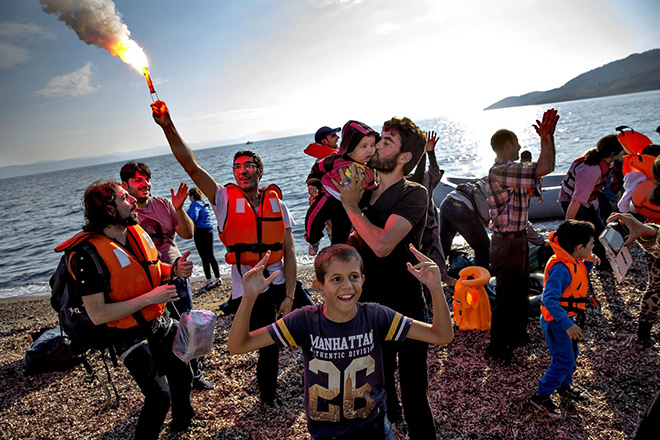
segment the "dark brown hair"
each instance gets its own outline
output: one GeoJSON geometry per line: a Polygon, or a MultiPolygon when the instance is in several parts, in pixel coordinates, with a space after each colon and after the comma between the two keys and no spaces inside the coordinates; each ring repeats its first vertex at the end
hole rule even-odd
{"type": "Polygon", "coordinates": [[[400,153],[410,152],[412,156],[411,160],[403,166],[403,174],[407,175],[415,168],[425,151],[426,137],[424,133],[413,121],[406,117],[402,118],[395,117],[383,123],[383,132],[390,132],[398,134],[401,139],[401,144],[400,153]]]}
{"type": "Polygon", "coordinates": [[[145,175],[150,181],[151,177],[151,172],[149,168],[146,164],[140,162],[132,161],[127,163],[123,166],[120,171],[120,177],[122,182],[128,182],[129,179],[134,178],[138,172],[145,175]]]}
{"type": "Polygon", "coordinates": [[[623,151],[622,145],[620,144],[616,135],[607,135],[599,140],[596,147],[591,149],[585,153],[585,164],[593,166],[599,164],[602,159],[612,156],[613,154],[617,154],[623,151]]]}
{"type": "Polygon", "coordinates": [[[360,272],[363,273],[363,261],[360,255],[356,249],[346,244],[336,244],[324,248],[319,252],[314,261],[314,266],[316,278],[319,282],[324,283],[327,269],[331,262],[338,260],[343,262],[356,261],[360,264],[360,272]]]}
{"type": "Polygon", "coordinates": [[[83,203],[85,211],[85,223],[82,230],[88,232],[102,233],[106,226],[114,224],[115,218],[108,212],[108,208],[112,206],[116,208],[115,197],[117,188],[121,188],[120,183],[112,178],[108,180],[100,180],[93,183],[86,189],[83,198],[83,203]]]}

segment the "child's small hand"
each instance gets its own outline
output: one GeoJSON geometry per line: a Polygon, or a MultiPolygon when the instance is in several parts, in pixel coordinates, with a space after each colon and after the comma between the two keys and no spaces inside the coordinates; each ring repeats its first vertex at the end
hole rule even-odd
{"type": "Polygon", "coordinates": [[[275,278],[279,275],[280,271],[278,270],[272,273],[268,278],[264,278],[263,272],[269,257],[270,257],[270,251],[268,251],[262,260],[255,266],[243,275],[242,279],[244,294],[245,298],[255,298],[268,287],[275,278]]]}
{"type": "Polygon", "coordinates": [[[418,250],[410,243],[409,247],[414,256],[416,257],[419,263],[413,266],[409,261],[407,264],[408,271],[421,282],[430,288],[438,287],[442,288],[442,278],[440,270],[436,263],[418,250]]]}
{"type": "Polygon", "coordinates": [[[573,324],[570,328],[566,330],[566,331],[569,336],[571,340],[578,341],[582,339],[583,339],[583,334],[581,329],[577,324],[573,324]]]}

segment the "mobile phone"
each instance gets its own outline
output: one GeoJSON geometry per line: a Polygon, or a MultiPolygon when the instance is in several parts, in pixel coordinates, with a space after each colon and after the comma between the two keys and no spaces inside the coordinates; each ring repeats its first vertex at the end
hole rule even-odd
{"type": "Polygon", "coordinates": [[[616,254],[623,248],[629,236],[629,232],[628,228],[621,224],[617,222],[613,222],[608,224],[603,233],[602,236],[607,245],[616,254]]]}

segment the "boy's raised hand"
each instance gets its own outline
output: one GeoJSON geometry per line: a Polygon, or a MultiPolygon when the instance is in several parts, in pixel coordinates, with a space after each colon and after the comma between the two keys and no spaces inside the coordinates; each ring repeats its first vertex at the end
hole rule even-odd
{"type": "Polygon", "coordinates": [[[407,263],[407,267],[409,272],[429,288],[442,287],[441,274],[440,270],[436,263],[418,250],[410,243],[409,247],[414,256],[416,257],[419,263],[413,266],[410,262],[407,263]]]}
{"type": "Polygon", "coordinates": [[[264,278],[263,272],[266,266],[266,264],[271,253],[268,251],[262,260],[255,266],[243,275],[242,280],[244,292],[244,296],[247,298],[255,298],[268,287],[275,278],[279,275],[280,271],[278,270],[272,273],[268,278],[264,278]]]}

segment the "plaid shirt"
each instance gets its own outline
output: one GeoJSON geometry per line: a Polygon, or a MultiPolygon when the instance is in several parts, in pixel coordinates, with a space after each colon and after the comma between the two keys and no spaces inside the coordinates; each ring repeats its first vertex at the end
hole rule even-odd
{"type": "Polygon", "coordinates": [[[488,201],[491,218],[490,229],[495,232],[514,232],[526,229],[528,219],[529,197],[529,190],[536,187],[536,163],[525,165],[496,157],[494,166],[489,170],[488,179],[488,201]]]}

